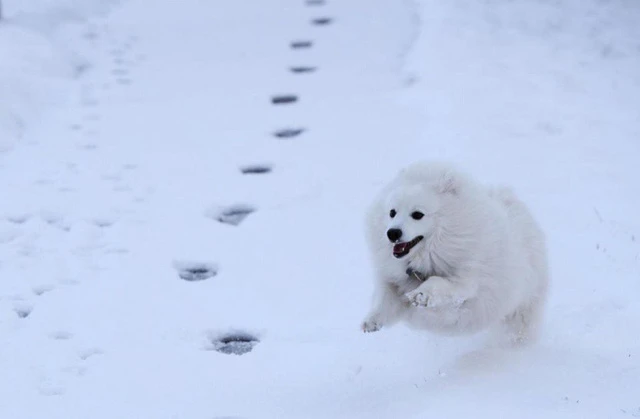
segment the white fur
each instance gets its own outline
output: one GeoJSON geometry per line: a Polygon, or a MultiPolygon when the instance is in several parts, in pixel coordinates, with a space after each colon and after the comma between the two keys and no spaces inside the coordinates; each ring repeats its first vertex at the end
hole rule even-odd
{"type": "Polygon", "coordinates": [[[367,216],[367,237],[376,274],[374,305],[361,327],[367,333],[403,320],[411,327],[449,335],[474,333],[489,328],[506,333],[511,342],[526,342],[535,338],[546,297],[548,282],[547,253],[544,235],[525,205],[508,188],[484,188],[446,163],[414,163],[400,172],[381,192],[371,206],[367,216]],[[392,253],[393,245],[385,234],[391,227],[403,229],[402,242],[423,234],[424,238],[404,258],[396,259],[392,253]],[[407,267],[430,276],[425,282],[407,275],[407,267]],[[418,210],[426,215],[420,220],[414,220],[409,214],[418,210]],[[398,214],[391,219],[389,212],[394,208],[398,214]]]}

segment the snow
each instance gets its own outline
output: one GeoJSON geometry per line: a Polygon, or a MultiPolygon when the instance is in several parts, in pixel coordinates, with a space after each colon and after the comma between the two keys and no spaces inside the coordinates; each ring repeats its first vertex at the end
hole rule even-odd
{"type": "Polygon", "coordinates": [[[89,65],[84,56],[86,44],[78,39],[82,28],[82,37],[91,38],[94,30],[88,19],[102,15],[109,10],[114,0],[3,0],[1,8],[2,22],[0,32],[0,153],[10,150],[24,136],[26,128],[48,108],[63,105],[68,97],[68,91],[73,88],[73,80],[80,76],[89,65]]]}
{"type": "Polygon", "coordinates": [[[640,154],[640,6],[629,0],[436,1],[349,0],[311,5],[302,0],[212,2],[159,0],[30,2],[14,0],[3,4],[7,20],[0,23],[0,252],[0,418],[353,418],[492,417],[500,415],[522,418],[623,418],[640,416],[640,310],[636,302],[640,287],[640,170],[636,162],[640,154]],[[397,327],[366,336],[358,329],[371,301],[372,275],[363,235],[363,212],[378,187],[404,165],[420,158],[450,159],[485,182],[509,182],[526,200],[548,233],[553,284],[543,335],[535,347],[513,352],[483,350],[483,336],[445,338],[397,327]],[[272,104],[272,96],[295,95],[297,102],[272,104]],[[241,173],[248,165],[271,169],[258,175],[241,173]],[[312,48],[291,49],[290,42],[313,41],[312,48]],[[294,73],[290,67],[314,67],[314,72],[294,73]],[[322,26],[311,21],[326,17],[333,20],[322,26]],[[276,136],[280,130],[292,130],[296,135],[276,136]],[[233,209],[254,211],[229,216],[233,209]]]}

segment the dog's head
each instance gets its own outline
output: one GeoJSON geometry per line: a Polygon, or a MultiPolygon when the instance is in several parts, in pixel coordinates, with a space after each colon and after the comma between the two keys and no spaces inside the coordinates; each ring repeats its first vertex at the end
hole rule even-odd
{"type": "Polygon", "coordinates": [[[464,183],[458,174],[452,171],[449,167],[435,164],[415,164],[400,172],[397,178],[387,186],[374,206],[371,216],[376,220],[371,223],[373,239],[377,244],[376,249],[392,256],[396,259],[411,261],[417,256],[425,254],[425,247],[443,225],[442,220],[444,215],[449,213],[464,183]]]}
{"type": "Polygon", "coordinates": [[[394,257],[400,259],[410,254],[417,246],[418,250],[424,242],[425,238],[429,238],[433,234],[435,226],[434,218],[437,214],[439,197],[427,188],[416,185],[409,185],[393,191],[387,199],[385,208],[386,212],[385,235],[391,247],[391,251],[394,257]]]}

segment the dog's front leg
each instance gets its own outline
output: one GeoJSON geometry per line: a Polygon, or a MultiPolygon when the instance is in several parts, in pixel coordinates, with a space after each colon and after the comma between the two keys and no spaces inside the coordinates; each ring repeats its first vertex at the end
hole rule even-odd
{"type": "Polygon", "coordinates": [[[392,284],[382,282],[377,285],[374,305],[371,311],[361,325],[362,330],[366,333],[378,331],[384,326],[389,326],[398,321],[400,318],[404,309],[402,300],[398,294],[397,287],[392,284]]]}
{"type": "Polygon", "coordinates": [[[413,306],[422,306],[430,308],[448,308],[459,307],[466,301],[475,296],[477,291],[476,281],[465,281],[458,277],[446,278],[438,276],[431,276],[424,282],[414,290],[404,295],[413,306]]]}

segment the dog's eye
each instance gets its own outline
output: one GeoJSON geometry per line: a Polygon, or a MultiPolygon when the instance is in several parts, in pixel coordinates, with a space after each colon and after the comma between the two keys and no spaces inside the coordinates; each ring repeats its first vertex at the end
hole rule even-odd
{"type": "Polygon", "coordinates": [[[422,219],[424,215],[422,212],[416,211],[412,213],[411,216],[413,219],[418,220],[422,219]]]}
{"type": "Polygon", "coordinates": [[[395,209],[391,209],[389,214],[391,218],[394,218],[396,215],[396,211],[395,209]]]}

